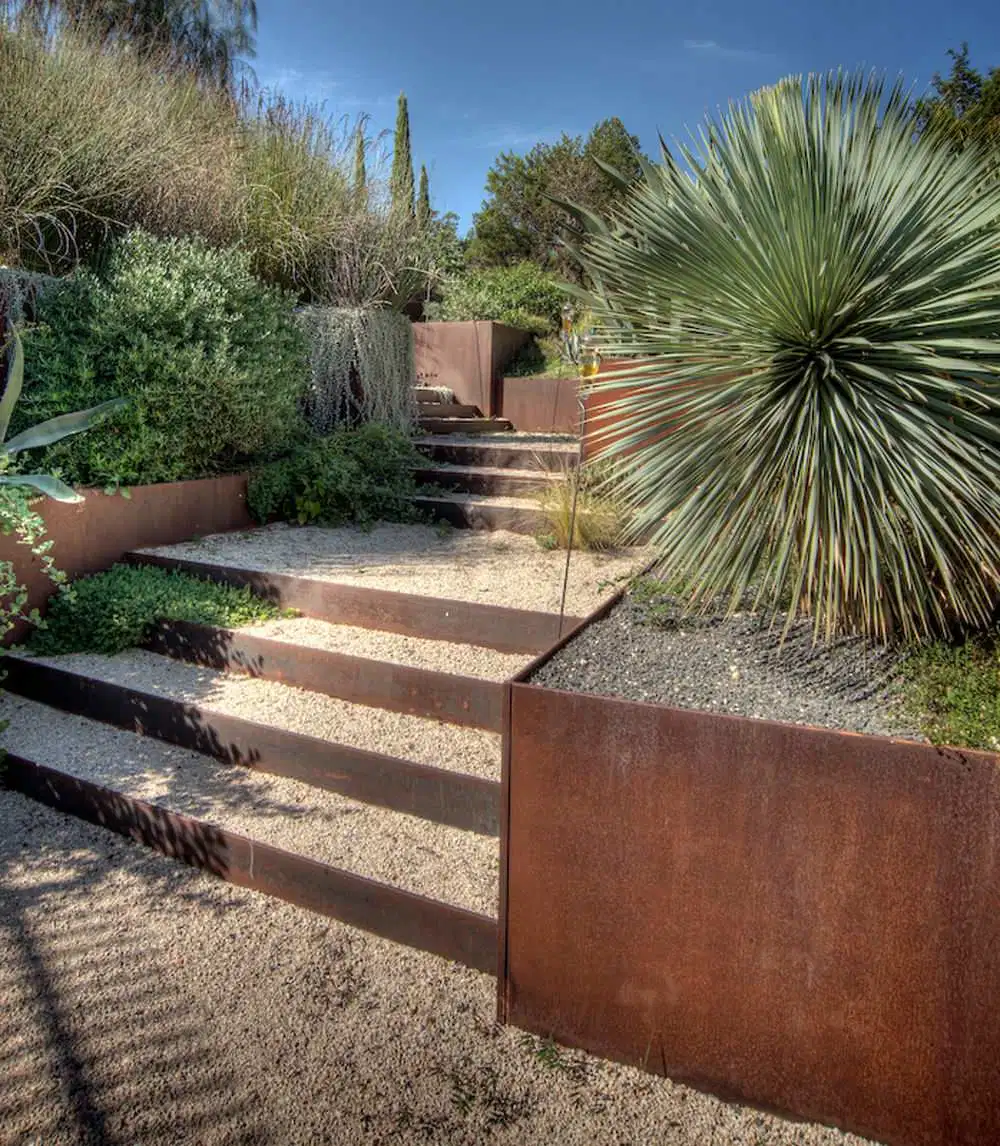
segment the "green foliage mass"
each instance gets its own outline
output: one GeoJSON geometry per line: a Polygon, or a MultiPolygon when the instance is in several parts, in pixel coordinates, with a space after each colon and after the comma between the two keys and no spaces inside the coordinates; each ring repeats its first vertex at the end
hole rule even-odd
{"type": "Polygon", "coordinates": [[[447,321],[490,320],[527,330],[540,335],[552,333],[558,325],[561,308],[567,297],[565,289],[554,277],[531,262],[524,262],[508,267],[496,267],[470,271],[447,280],[442,289],[442,300],[434,316],[447,321]]]}
{"type": "Polygon", "coordinates": [[[34,633],[28,647],[43,655],[83,652],[111,654],[140,645],[158,620],[181,620],[228,628],[269,620],[279,615],[277,607],[255,596],[249,590],[219,585],[176,571],[147,566],[138,567],[115,565],[111,570],[77,580],[52,598],[44,626],[34,633]]]}
{"type": "Polygon", "coordinates": [[[1000,142],[1000,68],[992,67],[986,75],[971,66],[968,43],[963,43],[958,50],[950,49],[951,68],[946,77],[937,72],[932,79],[931,93],[917,102],[918,123],[921,129],[939,133],[956,148],[979,144],[995,155],[1000,142]]]}
{"type": "Polygon", "coordinates": [[[66,480],[83,485],[132,484],[172,481],[238,470],[250,459],[272,457],[291,447],[304,428],[299,405],[309,379],[306,338],[294,316],[292,298],[255,280],[243,253],[213,250],[198,240],[162,240],[135,232],[114,246],[100,273],[82,271],[44,293],[38,304],[39,325],[25,332],[26,378],[24,393],[12,427],[16,430],[72,409],[120,397],[129,404],[90,433],[46,448],[39,460],[45,469],[57,469],[66,480]]]}
{"type": "Polygon", "coordinates": [[[994,630],[958,643],[937,642],[916,648],[904,662],[901,707],[905,714],[919,723],[922,732],[935,743],[1000,751],[1000,638],[994,630]]]}
{"type": "Polygon", "coordinates": [[[416,491],[414,471],[421,461],[408,436],[376,423],[352,430],[340,430],[298,448],[288,457],[264,466],[251,474],[247,503],[253,516],[262,523],[278,519],[304,524],[315,523],[334,526],[352,523],[369,525],[377,521],[412,521],[418,519],[411,500],[416,491]]]}
{"type": "MultiPolygon", "coordinates": [[[[429,268],[413,214],[411,169],[409,211],[390,211],[388,175],[374,150],[365,174],[366,194],[358,194],[351,176],[351,153],[358,140],[337,114],[250,84],[236,98],[157,52],[136,52],[117,31],[105,39],[82,34],[66,20],[49,36],[4,24],[0,4],[0,265],[61,274],[98,257],[108,238],[138,227],[157,235],[201,236],[216,247],[245,250],[254,274],[313,303],[359,306],[385,301],[401,306],[423,293],[429,268]]],[[[143,7],[159,27],[163,5],[112,4],[107,12],[143,7]]],[[[212,8],[217,16],[233,6],[245,8],[249,0],[225,0],[212,8]]]]}
{"type": "Polygon", "coordinates": [[[578,222],[552,198],[571,202],[604,216],[621,198],[620,184],[596,163],[596,159],[610,166],[629,183],[641,175],[639,140],[629,134],[620,120],[612,117],[595,125],[587,137],[563,135],[556,143],[538,143],[524,156],[507,151],[498,156],[487,176],[487,200],[474,219],[474,232],[467,255],[474,266],[510,265],[529,260],[565,278],[580,280],[580,267],[561,241],[580,232],[578,222]]]}

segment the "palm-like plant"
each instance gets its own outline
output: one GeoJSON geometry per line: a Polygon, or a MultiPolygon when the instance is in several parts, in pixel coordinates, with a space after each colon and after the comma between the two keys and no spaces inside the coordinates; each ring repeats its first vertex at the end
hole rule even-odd
{"type": "MultiPolygon", "coordinates": [[[[24,368],[23,347],[19,336],[15,331],[13,335],[12,356],[0,402],[0,485],[30,487],[55,500],[72,503],[84,501],[83,497],[59,479],[48,474],[9,474],[5,472],[13,455],[25,450],[40,448],[90,428],[103,416],[126,405],[124,399],[114,399],[85,410],[57,416],[19,433],[9,440],[4,441],[11,418],[22,389],[24,368]]],[[[0,345],[0,364],[3,360],[3,347],[0,345]]]]}
{"type": "Polygon", "coordinates": [[[595,286],[589,297],[605,355],[634,357],[627,370],[637,385],[631,396],[610,394],[622,377],[601,378],[594,387],[622,437],[597,436],[605,457],[615,460],[636,531],[649,535],[673,575],[694,586],[694,601],[755,599],[760,607],[812,614],[818,634],[850,629],[881,637],[922,635],[989,621],[996,606],[1000,569],[1000,190],[974,154],[958,155],[933,137],[916,138],[904,93],[859,75],[787,80],[733,108],[684,153],[688,174],[664,151],[610,222],[591,221],[578,255],[595,286]]]}

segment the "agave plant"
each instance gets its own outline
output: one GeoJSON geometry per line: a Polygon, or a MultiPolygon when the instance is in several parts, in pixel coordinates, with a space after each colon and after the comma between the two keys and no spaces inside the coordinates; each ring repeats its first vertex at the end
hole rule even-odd
{"type": "Polygon", "coordinates": [[[8,441],[4,441],[11,418],[23,386],[24,362],[23,347],[19,334],[15,331],[12,337],[12,355],[0,404],[0,485],[30,487],[58,501],[73,503],[83,501],[82,496],[56,477],[43,474],[9,474],[5,472],[13,455],[21,451],[46,446],[71,435],[85,431],[104,415],[120,408],[126,403],[124,399],[110,400],[88,409],[55,417],[17,434],[8,441]]]}
{"type": "Polygon", "coordinates": [[[628,358],[634,389],[623,396],[621,373],[597,380],[595,391],[617,423],[614,439],[600,432],[594,444],[617,463],[635,532],[650,536],[670,574],[693,586],[693,601],[753,599],[761,608],[813,616],[818,635],[853,629],[881,638],[921,636],[992,619],[1000,576],[1000,190],[975,154],[955,154],[938,140],[917,134],[904,92],[862,75],[791,78],[733,107],[682,152],[687,171],[663,148],[662,162],[648,167],[611,221],[587,219],[579,256],[594,286],[587,300],[596,318],[602,352],[628,358]]]}

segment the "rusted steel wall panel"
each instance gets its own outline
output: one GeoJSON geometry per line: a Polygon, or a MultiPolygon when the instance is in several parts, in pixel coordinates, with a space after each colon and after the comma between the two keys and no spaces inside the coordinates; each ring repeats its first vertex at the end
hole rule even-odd
{"type": "Polygon", "coordinates": [[[4,660],[6,670],[5,689],[66,711],[166,741],[228,763],[294,779],[361,801],[485,835],[498,835],[500,785],[495,781],[373,753],[256,722],[204,710],[198,706],[89,677],[84,674],[11,655],[4,660]]]}
{"type": "Polygon", "coordinates": [[[524,432],[579,434],[581,427],[581,413],[578,401],[579,380],[572,378],[556,379],[507,377],[503,379],[501,415],[512,422],[516,430],[524,432]]]}
{"type": "Polygon", "coordinates": [[[215,627],[180,621],[161,622],[144,645],[151,651],[220,670],[240,672],[354,702],[471,727],[501,732],[503,697],[501,682],[435,671],[324,650],[215,627]]]}
{"type": "Polygon", "coordinates": [[[446,386],[453,390],[458,401],[479,407],[486,416],[493,416],[499,412],[499,389],[503,368],[514,354],[529,338],[527,332],[501,324],[487,321],[468,322],[422,322],[413,324],[416,374],[419,383],[431,386],[446,386]]]}
{"type": "Polygon", "coordinates": [[[393,887],[225,830],[16,756],[6,757],[2,784],[49,806],[115,832],[229,882],[258,891],[406,945],[439,955],[487,973],[495,974],[496,922],[485,916],[393,887]]]}
{"type": "MultiPolygon", "coordinates": [[[[74,505],[45,499],[38,506],[53,544],[51,553],[57,567],[72,579],[108,569],[131,549],[171,544],[207,534],[249,528],[253,525],[246,506],[246,474],[129,488],[127,498],[90,489],[82,491],[85,501],[74,505]]],[[[12,561],[18,581],[28,588],[30,606],[42,608],[53,592],[53,585],[43,571],[41,560],[10,536],[0,538],[0,560],[12,561]]],[[[19,625],[6,641],[22,640],[27,627],[19,625]]]]}
{"type": "Polygon", "coordinates": [[[508,756],[509,823],[504,847],[506,932],[500,1001],[501,1015],[517,1026],[731,1096],[908,1146],[987,1146],[1000,1140],[1000,769],[992,755],[625,702],[513,684],[508,756]]]}
{"type": "MultiPolygon", "coordinates": [[[[554,614],[368,588],[289,575],[220,566],[204,562],[140,553],[129,553],[126,558],[133,563],[180,569],[193,575],[228,584],[249,587],[262,596],[316,619],[400,633],[423,638],[478,645],[506,652],[540,653],[557,639],[560,618],[554,614]]],[[[564,624],[578,624],[580,618],[566,618],[564,624]]]]}

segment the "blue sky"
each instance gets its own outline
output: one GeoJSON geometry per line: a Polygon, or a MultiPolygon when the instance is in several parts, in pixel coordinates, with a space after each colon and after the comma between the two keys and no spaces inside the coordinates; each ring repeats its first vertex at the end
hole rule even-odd
{"type": "Polygon", "coordinates": [[[615,114],[655,154],[657,130],[667,138],[682,136],[710,111],[784,75],[841,66],[874,68],[924,90],[934,71],[947,69],[946,49],[968,39],[974,63],[983,70],[1000,62],[1000,26],[994,0],[783,0],[690,0],[686,4],[628,0],[598,4],[591,0],[514,0],[486,5],[479,0],[379,0],[332,4],[316,0],[259,0],[257,77],[294,97],[323,100],[330,115],[352,117],[367,112],[374,131],[392,130],[398,92],[408,95],[415,164],[427,164],[434,208],[458,212],[464,232],[483,199],[486,170],[500,150],[526,151],[537,141],[584,133],[598,120],[615,114]]]}

